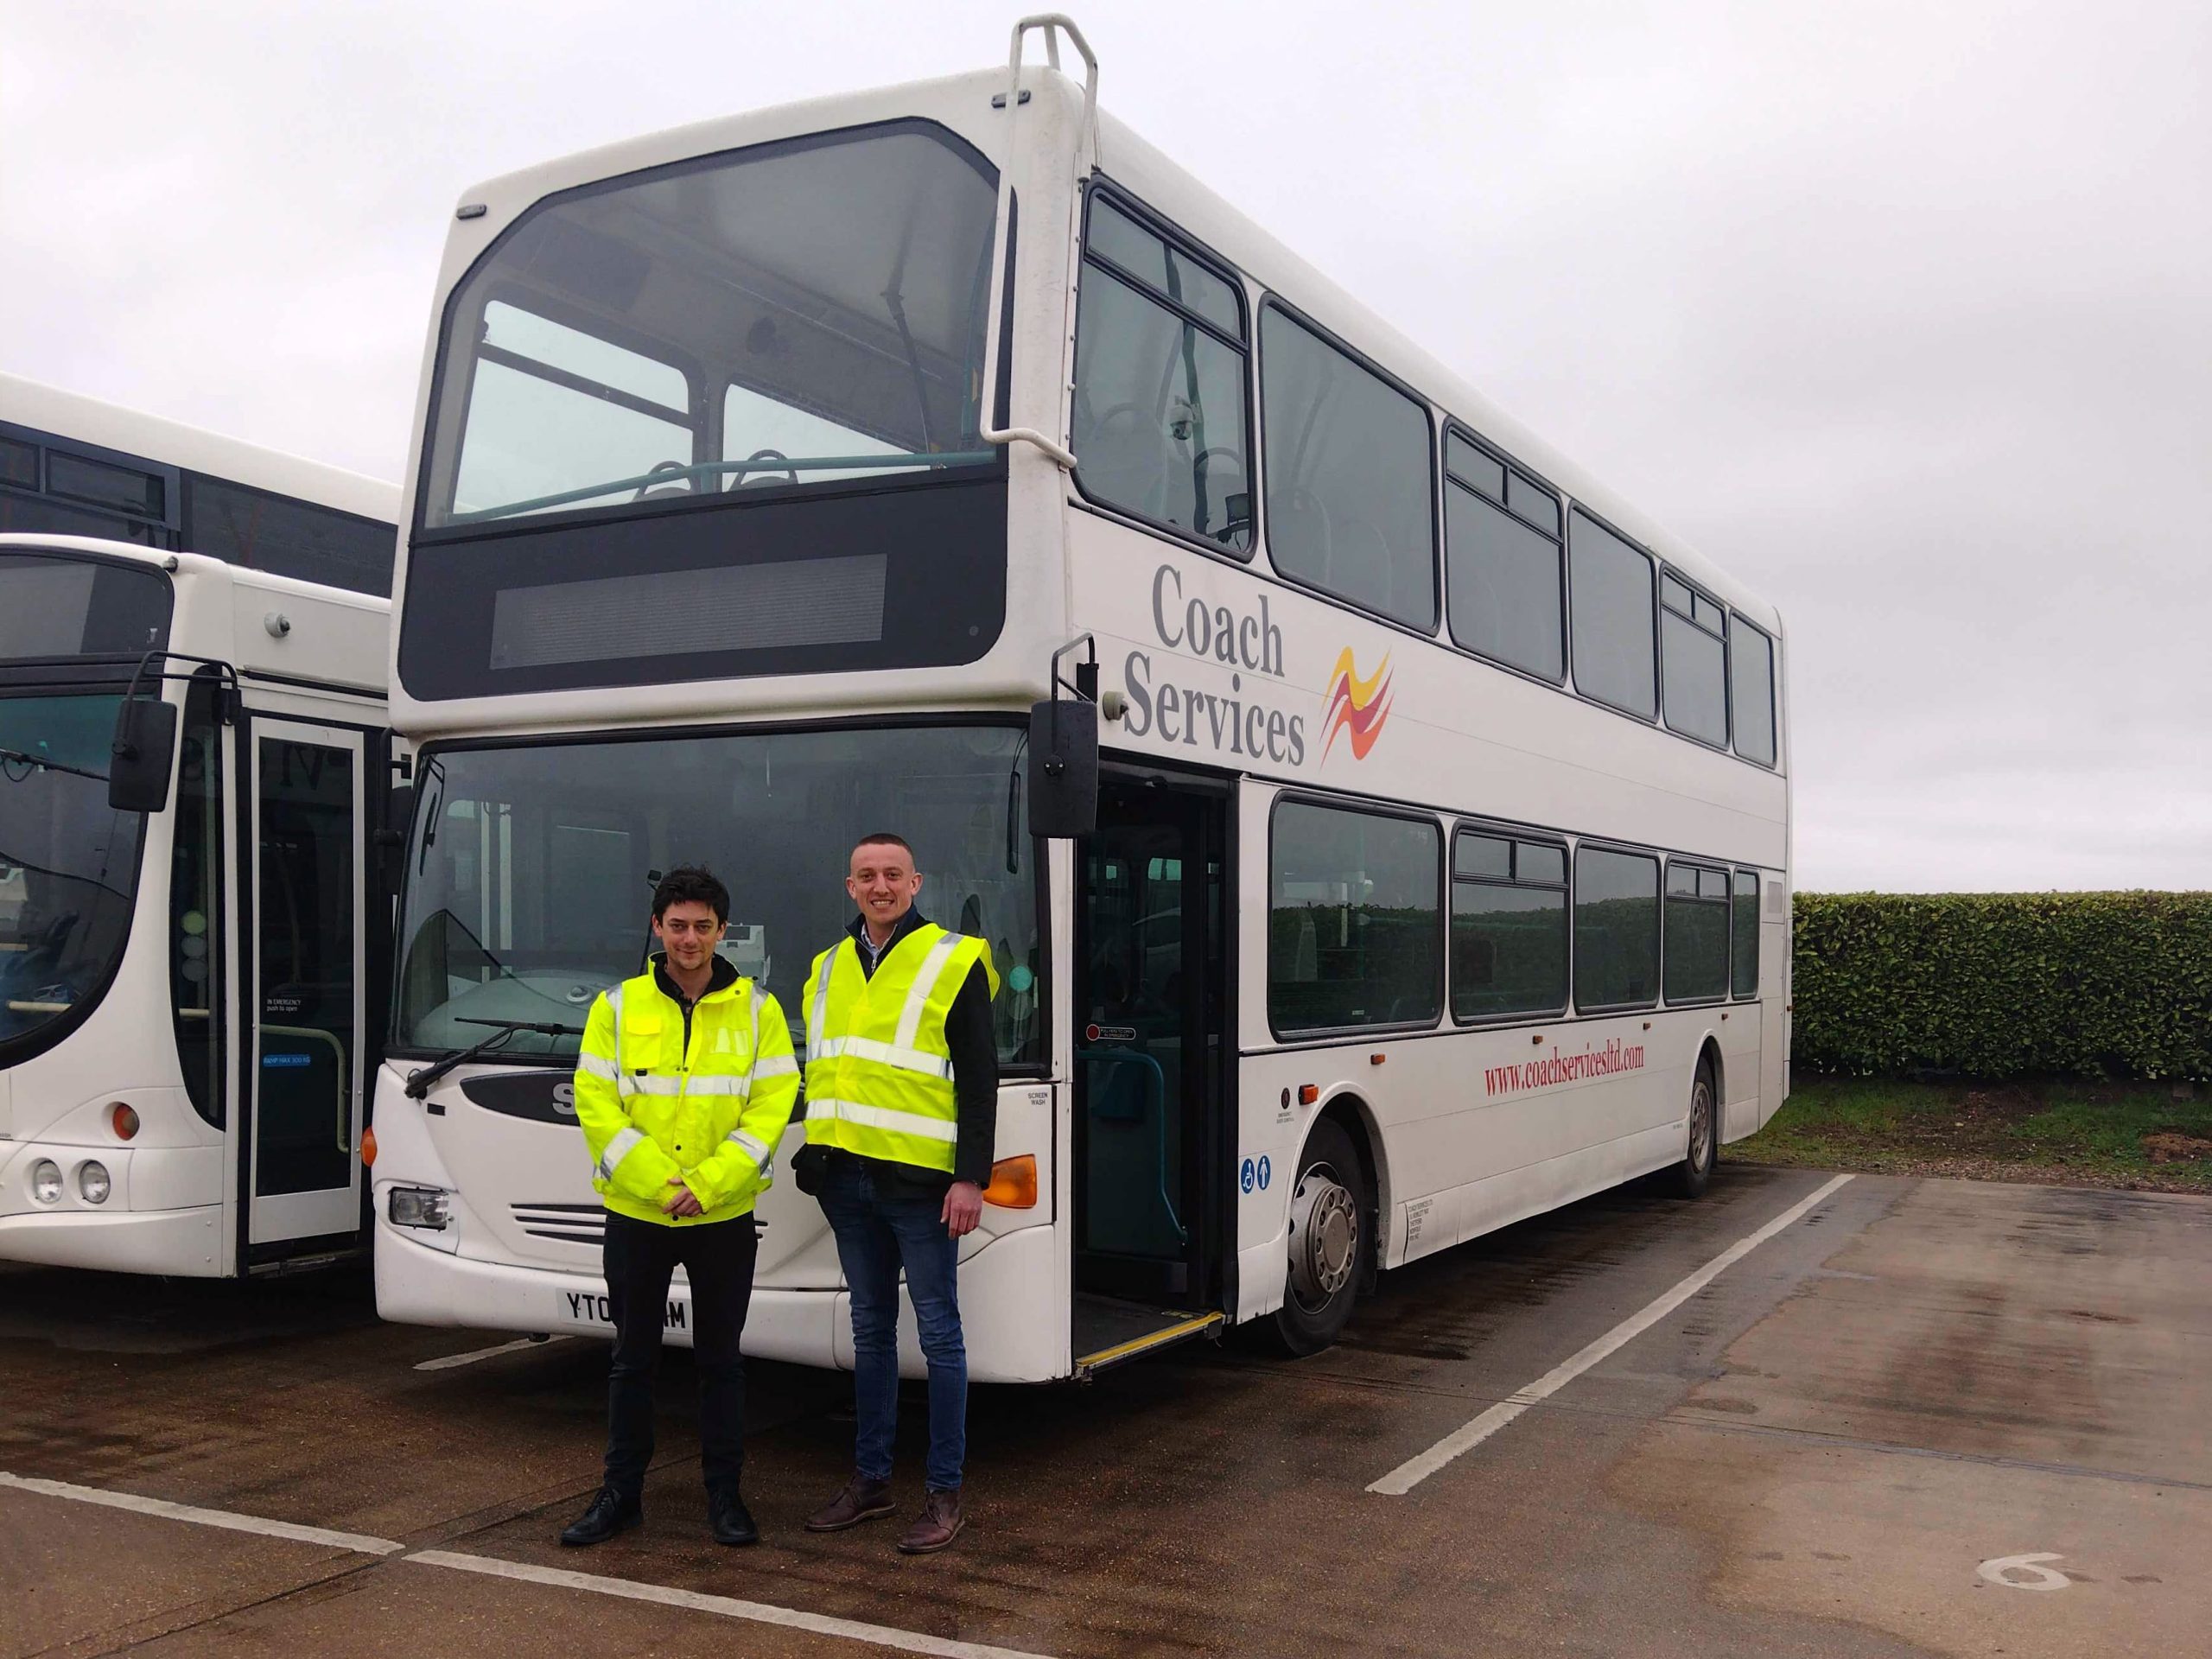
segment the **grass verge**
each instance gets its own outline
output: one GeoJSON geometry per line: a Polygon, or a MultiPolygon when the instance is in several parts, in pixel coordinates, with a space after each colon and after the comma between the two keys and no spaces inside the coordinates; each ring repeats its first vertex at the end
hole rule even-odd
{"type": "Polygon", "coordinates": [[[1730,1154],[1747,1161],[1889,1173],[2116,1187],[2212,1194],[2212,1103],[2202,1084],[2183,1099],[2168,1084],[2110,1084],[2073,1082],[1954,1083],[1808,1075],[1796,1073],[1790,1097],[1758,1135],[1731,1146],[1730,1154]]]}

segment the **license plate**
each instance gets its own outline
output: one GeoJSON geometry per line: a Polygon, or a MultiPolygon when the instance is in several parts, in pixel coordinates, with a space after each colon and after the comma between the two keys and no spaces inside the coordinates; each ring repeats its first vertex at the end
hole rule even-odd
{"type": "MultiPolygon", "coordinates": [[[[611,1331],[613,1324],[610,1297],[603,1294],[569,1292],[557,1293],[561,1308],[571,1324],[604,1327],[611,1331]]],[[[664,1331],[688,1332],[688,1304],[671,1298],[666,1306],[664,1317],[664,1331]]]]}

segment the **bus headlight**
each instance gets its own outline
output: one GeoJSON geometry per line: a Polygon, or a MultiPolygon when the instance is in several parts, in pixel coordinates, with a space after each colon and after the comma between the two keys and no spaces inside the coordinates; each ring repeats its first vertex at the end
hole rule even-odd
{"type": "Polygon", "coordinates": [[[97,1161],[88,1161],[79,1166],[77,1174],[79,1194],[87,1204],[96,1205],[105,1203],[111,1192],[111,1177],[105,1166],[97,1161]]]}
{"type": "Polygon", "coordinates": [[[450,1224],[449,1196],[441,1190],[400,1186],[391,1189],[388,1202],[388,1216],[393,1225],[441,1231],[450,1224]]]}
{"type": "Polygon", "coordinates": [[[33,1166],[30,1175],[32,1194],[38,1203],[51,1205],[59,1201],[63,1191],[62,1173],[58,1165],[50,1160],[41,1160],[33,1166]]]}

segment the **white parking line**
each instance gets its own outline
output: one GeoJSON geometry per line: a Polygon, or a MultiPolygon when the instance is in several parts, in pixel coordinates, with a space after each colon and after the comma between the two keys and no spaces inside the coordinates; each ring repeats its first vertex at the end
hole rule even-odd
{"type": "Polygon", "coordinates": [[[1369,1492],[1395,1496],[1404,1494],[1625,1344],[1712,1282],[1720,1273],[1796,1221],[1853,1177],[1839,1175],[1725,1251],[1542,1376],[1485,1411],[1424,1452],[1398,1466],[1366,1488],[1369,1492]]]}
{"type": "Polygon", "coordinates": [[[457,1552],[427,1550],[403,1558],[407,1561],[686,1609],[861,1642],[942,1659],[1047,1659],[1034,1653],[924,1635],[853,1620],[828,1617],[760,1603],[621,1579],[457,1552]]]}
{"type": "Polygon", "coordinates": [[[570,1338],[564,1336],[552,1336],[545,1338],[525,1338],[481,1349],[417,1363],[413,1368],[418,1371],[434,1371],[458,1367],[509,1353],[535,1348],[541,1349],[570,1338]]]}
{"type": "Polygon", "coordinates": [[[138,1513],[199,1525],[330,1547],[423,1565],[676,1607],[862,1643],[938,1659],[1050,1659],[1050,1656],[933,1636],[747,1600],[443,1549],[408,1552],[404,1544],[381,1537],[333,1530],[41,1478],[21,1477],[0,1470],[0,1487],[138,1513]]]}
{"type": "Polygon", "coordinates": [[[0,1486],[200,1525],[330,1547],[378,1555],[390,1555],[404,1551],[404,1544],[384,1538],[296,1524],[282,1521],[201,1508],[134,1494],[108,1491],[58,1481],[22,1477],[0,1471],[0,1486]]]}

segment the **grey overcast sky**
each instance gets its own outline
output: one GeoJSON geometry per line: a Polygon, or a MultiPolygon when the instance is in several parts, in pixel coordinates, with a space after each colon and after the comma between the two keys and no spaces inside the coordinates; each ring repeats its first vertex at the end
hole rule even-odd
{"type": "MultiPolygon", "coordinates": [[[[1798,885],[1812,888],[2015,889],[2212,886],[2212,4],[2202,0],[1780,0],[1388,5],[1069,0],[1103,60],[1102,101],[1367,302],[1782,608],[1792,628],[1798,885]]],[[[472,181],[610,139],[737,110],[1003,61],[1012,3],[380,0],[374,5],[9,0],[0,31],[0,368],[395,479],[403,462],[435,263],[452,204],[472,181]]]]}

